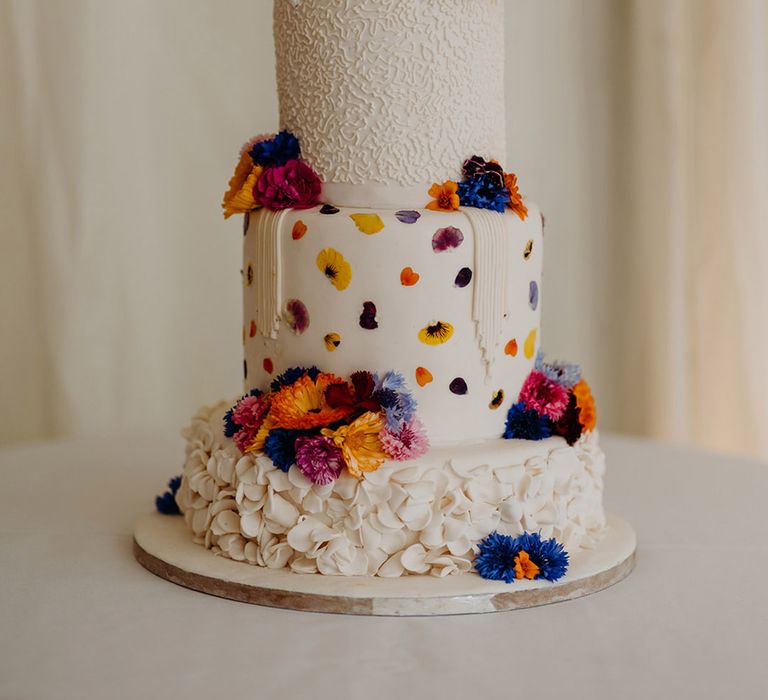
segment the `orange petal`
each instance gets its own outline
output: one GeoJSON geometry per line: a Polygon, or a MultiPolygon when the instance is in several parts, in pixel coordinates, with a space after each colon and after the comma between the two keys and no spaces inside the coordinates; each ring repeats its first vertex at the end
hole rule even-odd
{"type": "Polygon", "coordinates": [[[403,268],[400,274],[400,281],[403,286],[412,286],[416,284],[420,279],[420,275],[413,270],[410,266],[403,268]]]}
{"type": "Polygon", "coordinates": [[[504,353],[513,357],[517,356],[518,348],[517,341],[513,338],[507,342],[504,349],[504,353]]]}
{"type": "Polygon", "coordinates": [[[293,240],[298,240],[302,238],[306,234],[307,230],[307,226],[303,221],[299,219],[295,223],[292,229],[292,236],[293,240]]]}
{"type": "Polygon", "coordinates": [[[429,383],[433,381],[433,376],[431,372],[427,369],[420,366],[416,368],[415,374],[417,383],[422,387],[429,383]]]}
{"type": "Polygon", "coordinates": [[[249,337],[253,338],[256,334],[257,328],[254,320],[250,321],[249,333],[249,337]]]}
{"type": "Polygon", "coordinates": [[[274,368],[273,361],[269,358],[265,358],[263,361],[263,367],[266,372],[270,374],[272,374],[274,370],[274,368]]]}

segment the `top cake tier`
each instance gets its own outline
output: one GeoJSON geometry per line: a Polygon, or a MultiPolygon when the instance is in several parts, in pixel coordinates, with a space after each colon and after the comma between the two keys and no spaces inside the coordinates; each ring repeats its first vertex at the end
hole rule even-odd
{"type": "Polygon", "coordinates": [[[501,0],[275,0],[274,17],[280,126],[298,135],[305,160],[314,168],[324,183],[324,200],[348,206],[422,206],[429,183],[460,179],[461,163],[472,154],[504,160],[505,154],[504,59],[504,8],[501,0]]]}

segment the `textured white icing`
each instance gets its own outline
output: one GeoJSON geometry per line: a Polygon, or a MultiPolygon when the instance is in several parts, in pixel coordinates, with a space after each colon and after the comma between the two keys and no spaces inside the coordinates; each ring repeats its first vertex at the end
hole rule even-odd
{"type": "Polygon", "coordinates": [[[235,445],[223,435],[222,419],[227,403],[199,410],[186,430],[186,458],[181,486],[176,498],[197,543],[235,560],[275,568],[287,567],[301,573],[395,576],[418,573],[442,576],[472,568],[473,546],[493,530],[512,535],[528,531],[559,539],[570,552],[595,546],[606,523],[602,504],[604,464],[596,433],[587,434],[571,448],[559,437],[537,442],[494,440],[434,451],[413,462],[388,462],[359,482],[347,473],[330,486],[315,486],[293,466],[287,473],[277,470],[265,455],[240,455],[235,445]]]}
{"type": "MultiPolygon", "coordinates": [[[[524,356],[524,343],[530,332],[539,328],[541,303],[534,309],[529,303],[529,287],[532,280],[540,287],[543,256],[541,218],[532,204],[525,223],[514,214],[462,209],[451,213],[421,210],[415,223],[401,223],[394,211],[342,209],[335,215],[323,215],[318,208],[287,212],[280,222],[283,268],[279,273],[283,289],[272,296],[303,301],[309,313],[309,327],[302,334],[293,333],[282,320],[279,335],[246,334],[246,390],[266,387],[274,375],[290,367],[315,365],[344,377],[360,369],[383,372],[393,369],[404,375],[419,405],[418,411],[432,443],[498,437],[503,433],[505,416],[533,365],[533,355],[524,356]],[[316,266],[317,253],[328,247],[338,250],[352,266],[352,281],[344,291],[337,290],[316,266]],[[426,345],[417,338],[420,329],[436,321],[446,321],[454,327],[453,337],[442,345],[426,345]],[[462,231],[464,240],[456,249],[435,253],[431,243],[436,230],[452,226],[462,231]],[[349,214],[376,214],[385,227],[371,235],[360,232],[349,214]],[[370,331],[360,327],[359,318],[366,300],[376,304],[378,328],[370,331]],[[403,287],[399,278],[404,267],[410,267],[421,276],[417,284],[403,287]],[[416,367],[427,367],[434,379],[424,387],[415,384],[416,367]],[[472,269],[472,281],[462,289],[453,285],[459,269],[472,269]],[[465,395],[452,394],[448,386],[457,376],[465,380],[469,389],[465,395]],[[341,344],[331,353],[326,348],[323,336],[332,332],[341,335],[341,344]],[[505,401],[495,411],[488,406],[497,390],[504,390],[505,401]],[[299,219],[308,229],[300,239],[294,240],[290,232],[299,219]],[[505,353],[505,344],[515,338],[518,347],[516,356],[505,353]],[[533,241],[532,253],[525,259],[524,253],[528,241],[533,241]],[[274,372],[264,370],[264,358],[269,358],[274,372]]],[[[244,246],[244,261],[255,260],[265,229],[258,224],[265,211],[252,212],[244,246]]],[[[244,326],[249,330],[260,300],[252,287],[244,288],[244,326]]]]}
{"type": "MultiPolygon", "coordinates": [[[[473,154],[505,159],[504,59],[504,5],[502,0],[307,0],[297,4],[286,0],[275,0],[274,27],[281,128],[293,131],[300,139],[303,155],[326,183],[413,185],[458,178],[462,161],[473,154]]],[[[414,206],[407,199],[397,205],[414,206]]]]}

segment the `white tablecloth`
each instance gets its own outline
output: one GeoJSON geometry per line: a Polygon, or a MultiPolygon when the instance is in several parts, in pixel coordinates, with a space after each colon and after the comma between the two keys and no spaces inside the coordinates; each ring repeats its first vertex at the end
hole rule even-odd
{"type": "Polygon", "coordinates": [[[133,520],[150,509],[169,477],[181,471],[182,443],[171,437],[128,437],[8,448],[0,452],[0,699],[226,698],[507,698],[514,700],[601,698],[768,698],[768,557],[765,497],[768,492],[768,464],[615,437],[603,437],[608,460],[606,505],[634,524],[639,538],[637,568],[627,580],[593,596],[551,606],[489,615],[399,619],[311,614],[245,605],[189,591],[153,576],[134,561],[131,549],[133,520]]]}

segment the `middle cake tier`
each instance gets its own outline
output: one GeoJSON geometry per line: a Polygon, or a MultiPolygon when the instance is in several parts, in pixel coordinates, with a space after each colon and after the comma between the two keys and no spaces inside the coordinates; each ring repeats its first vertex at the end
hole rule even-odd
{"type": "Polygon", "coordinates": [[[245,217],[243,273],[244,297],[245,389],[265,389],[276,375],[291,367],[313,365],[346,378],[358,369],[381,373],[393,370],[403,375],[418,403],[418,413],[433,444],[498,437],[503,433],[505,418],[533,364],[539,341],[542,258],[542,221],[539,211],[532,205],[524,222],[515,213],[466,208],[456,211],[347,209],[326,205],[310,209],[275,212],[262,209],[245,217]]]}

